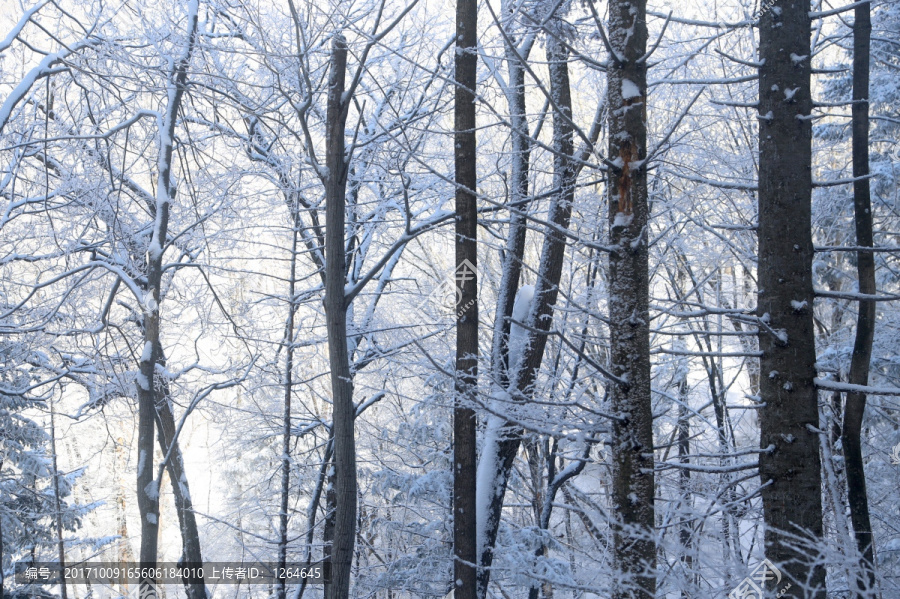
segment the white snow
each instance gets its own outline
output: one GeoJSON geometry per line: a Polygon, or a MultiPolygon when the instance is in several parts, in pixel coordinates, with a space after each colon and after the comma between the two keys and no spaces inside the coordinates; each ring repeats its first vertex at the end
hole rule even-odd
{"type": "MultiPolygon", "coordinates": [[[[491,415],[488,419],[485,429],[481,454],[477,467],[476,480],[476,537],[477,555],[480,555],[486,544],[486,535],[490,505],[492,497],[495,492],[495,485],[497,481],[498,455],[498,432],[504,422],[499,417],[491,415]]],[[[509,395],[504,392],[500,392],[506,397],[509,395]]]]}
{"type": "Polygon", "coordinates": [[[144,345],[141,357],[141,362],[147,362],[151,361],[153,344],[149,341],[146,341],[144,345]]]}
{"type": "Polygon", "coordinates": [[[614,218],[613,227],[625,227],[629,225],[633,222],[634,216],[633,214],[625,214],[621,212],[617,212],[614,218]]]}
{"type": "Polygon", "coordinates": [[[192,501],[189,490],[188,486],[183,482],[179,482],[179,487],[185,500],[190,501],[192,501]]]}
{"type": "Polygon", "coordinates": [[[158,260],[162,253],[159,239],[155,235],[148,249],[148,261],[154,261],[158,260]]]}
{"type": "Polygon", "coordinates": [[[800,311],[807,307],[807,301],[805,300],[801,301],[791,300],[790,304],[794,311],[800,311]]]}
{"type": "Polygon", "coordinates": [[[838,391],[853,392],[857,392],[880,395],[885,395],[900,396],[900,388],[896,387],[882,387],[845,383],[827,380],[818,378],[814,378],[814,384],[820,388],[838,391]]]}
{"type": "Polygon", "coordinates": [[[515,371],[524,352],[528,341],[528,330],[517,323],[526,323],[531,310],[535,289],[533,285],[524,285],[517,291],[511,318],[513,322],[511,323],[508,347],[509,367],[511,373],[515,371]]]}
{"type": "Polygon", "coordinates": [[[159,488],[155,480],[150,482],[145,486],[144,490],[145,494],[149,499],[154,500],[158,499],[159,495],[159,488]]]}
{"type": "Polygon", "coordinates": [[[139,372],[136,376],[136,382],[140,389],[146,391],[150,391],[150,384],[147,378],[144,374],[139,372]]]}
{"type": "Polygon", "coordinates": [[[795,64],[796,65],[805,60],[808,58],[808,55],[804,55],[800,56],[794,53],[790,53],[790,57],[794,65],[795,64]]]}
{"type": "Polygon", "coordinates": [[[157,524],[157,518],[155,514],[149,513],[146,516],[148,523],[153,524],[157,524]]]}
{"type": "Polygon", "coordinates": [[[796,94],[800,89],[800,87],[796,87],[796,88],[784,90],[785,97],[785,101],[789,101],[793,99],[796,94]]]}
{"type": "Polygon", "coordinates": [[[635,83],[628,79],[622,79],[622,96],[624,100],[628,100],[641,97],[640,91],[638,87],[635,83]]]}
{"type": "Polygon", "coordinates": [[[153,293],[145,293],[143,299],[143,304],[145,312],[152,313],[156,312],[158,308],[158,304],[152,294],[153,293]]]}

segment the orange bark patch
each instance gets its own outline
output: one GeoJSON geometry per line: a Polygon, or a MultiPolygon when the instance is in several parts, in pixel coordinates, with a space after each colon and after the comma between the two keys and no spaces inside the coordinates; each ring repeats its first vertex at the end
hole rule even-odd
{"type": "Polygon", "coordinates": [[[630,139],[624,142],[620,147],[619,155],[622,163],[622,172],[619,179],[618,192],[618,212],[627,215],[633,214],[631,165],[637,157],[637,153],[630,139]]]}

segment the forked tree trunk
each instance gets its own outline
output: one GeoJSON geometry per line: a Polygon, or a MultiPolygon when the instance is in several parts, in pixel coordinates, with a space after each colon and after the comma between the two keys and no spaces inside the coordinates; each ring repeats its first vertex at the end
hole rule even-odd
{"type": "Polygon", "coordinates": [[[761,372],[760,393],[765,406],[760,410],[760,448],[774,447],[774,451],[760,454],[766,556],[784,574],[781,585],[791,584],[784,597],[825,598],[825,568],[816,560],[823,530],[819,446],[813,315],[811,208],[811,78],[810,55],[811,23],[809,2],[778,0],[760,17],[759,124],[759,206],[758,315],[764,326],[760,327],[761,372]],[[805,536],[809,547],[796,546],[805,536]]]}
{"type": "Polygon", "coordinates": [[[335,483],[334,538],[331,550],[332,566],[332,581],[326,588],[326,599],[346,599],[349,595],[351,570],[356,531],[357,492],[353,392],[352,375],[350,369],[347,338],[347,303],[345,293],[346,268],[345,245],[345,220],[347,169],[344,138],[348,103],[343,99],[348,48],[345,38],[337,33],[333,38],[326,121],[326,163],[327,175],[326,198],[326,270],[325,303],[333,409],[334,456],[335,483]]]}
{"type": "MultiPolygon", "coordinates": [[[[176,192],[172,174],[175,129],[187,81],[187,70],[196,39],[198,16],[196,3],[192,2],[189,9],[187,34],[188,38],[185,50],[168,74],[168,100],[160,127],[157,187],[153,231],[147,251],[146,279],[142,304],[144,341],[137,378],[138,410],[138,442],[137,497],[141,523],[141,535],[140,562],[141,568],[155,568],[158,557],[159,505],[159,481],[154,479],[154,424],[157,416],[156,403],[158,395],[156,368],[163,356],[160,333],[160,308],[164,250],[166,246],[170,205],[174,201],[176,192]]],[[[141,598],[156,599],[156,587],[154,579],[143,577],[139,581],[141,598]]]]}
{"type": "Polygon", "coordinates": [[[508,384],[508,343],[511,324],[510,320],[520,279],[524,254],[527,229],[525,216],[528,209],[528,178],[530,159],[530,142],[526,112],[525,87],[525,70],[520,60],[527,59],[529,45],[521,51],[512,45],[517,39],[508,31],[505,51],[509,81],[507,99],[511,129],[510,135],[511,157],[509,191],[509,224],[507,241],[502,266],[501,280],[499,285],[492,343],[491,370],[492,384],[504,390],[508,384]]]}
{"type": "MultiPolygon", "coordinates": [[[[156,405],[156,420],[158,444],[163,455],[170,455],[166,465],[173,492],[182,540],[182,550],[181,561],[193,565],[202,564],[202,555],[199,534],[182,453],[176,435],[177,429],[172,408],[167,381],[161,381],[162,393],[156,405]]],[[[205,582],[202,576],[197,578],[182,579],[188,599],[207,599],[205,582]]],[[[161,364],[166,363],[161,358],[161,364]]]]}
{"type": "Polygon", "coordinates": [[[454,550],[453,585],[455,599],[476,599],[476,423],[474,404],[477,382],[478,352],[477,251],[477,171],[475,90],[477,65],[477,2],[473,0],[457,0],[456,12],[455,97],[455,204],[456,214],[455,231],[456,323],[455,396],[453,418],[453,546],[454,550]]]}
{"type": "MultiPolygon", "coordinates": [[[[852,156],[853,160],[855,222],[857,246],[873,247],[873,219],[871,208],[869,175],[869,127],[868,108],[871,23],[869,2],[856,6],[853,30],[852,156]]],[[[866,405],[866,393],[848,391],[844,414],[842,438],[846,468],[848,497],[852,524],[861,558],[861,567],[865,575],[857,579],[858,596],[862,597],[866,590],[875,588],[875,575],[874,544],[870,519],[861,441],[862,424],[866,405]]],[[[849,383],[859,385],[868,385],[876,316],[876,305],[874,301],[862,299],[859,303],[856,334],[849,374],[849,383]]],[[[874,253],[863,251],[856,253],[859,293],[875,295],[876,287],[874,253]]]]}
{"type": "MultiPolygon", "coordinates": [[[[509,363],[509,394],[516,401],[525,402],[533,395],[535,382],[545,353],[547,334],[553,323],[552,317],[558,294],[566,245],[566,231],[569,226],[574,198],[575,182],[578,172],[573,160],[573,132],[568,70],[568,51],[555,38],[547,36],[548,67],[550,72],[550,94],[554,104],[553,133],[554,167],[554,185],[559,191],[552,197],[547,219],[553,225],[546,230],[531,307],[527,320],[534,330],[526,333],[528,338],[517,364],[509,363]]],[[[490,579],[490,570],[507,483],[522,439],[522,428],[515,425],[506,425],[497,431],[497,441],[483,451],[494,454],[483,458],[485,467],[495,470],[484,480],[490,484],[489,488],[479,489],[479,493],[487,498],[483,524],[478,591],[480,599],[485,597],[490,579]]]]}

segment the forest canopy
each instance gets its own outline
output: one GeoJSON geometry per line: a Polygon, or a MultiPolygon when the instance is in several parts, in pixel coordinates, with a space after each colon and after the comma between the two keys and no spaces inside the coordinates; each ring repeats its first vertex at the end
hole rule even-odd
{"type": "Polygon", "coordinates": [[[0,7],[0,598],[186,597],[371,598],[900,598],[900,1],[696,0],[178,0],[4,0],[0,7]],[[226,581],[203,564],[242,569],[242,578],[226,581]],[[270,572],[264,583],[243,579],[251,565],[270,572]],[[186,569],[191,575],[161,575],[162,566],[186,569]],[[91,564],[111,568],[105,576],[84,573],[91,564]]]}

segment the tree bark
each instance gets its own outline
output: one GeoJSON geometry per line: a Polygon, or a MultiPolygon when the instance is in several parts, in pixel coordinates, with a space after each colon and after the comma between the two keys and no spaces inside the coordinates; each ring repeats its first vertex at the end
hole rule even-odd
{"type": "MultiPolygon", "coordinates": [[[[188,40],[185,51],[178,62],[174,64],[169,74],[168,89],[168,100],[159,133],[159,149],[155,221],[146,256],[146,279],[142,304],[144,345],[140,360],[137,380],[138,408],[138,444],[137,494],[141,525],[140,565],[143,569],[156,567],[158,554],[159,506],[159,481],[154,479],[154,424],[156,416],[157,384],[155,373],[157,365],[163,357],[160,333],[160,308],[164,250],[166,246],[170,204],[175,200],[176,190],[172,175],[175,127],[187,81],[187,70],[195,42],[197,29],[197,5],[192,3],[188,18],[188,40]]],[[[156,582],[148,578],[140,578],[140,595],[146,599],[156,599],[156,582]]]]}
{"type": "MultiPolygon", "coordinates": [[[[296,309],[295,295],[297,251],[299,218],[296,214],[296,207],[292,206],[291,215],[293,224],[289,284],[288,316],[285,328],[284,343],[285,356],[284,369],[284,392],[283,413],[281,493],[279,515],[279,532],[278,565],[281,572],[285,571],[287,560],[288,532],[288,505],[290,482],[291,450],[291,406],[293,379],[294,337],[294,321],[296,309]]],[[[286,579],[280,579],[277,584],[277,599],[286,599],[286,579]]]]}
{"type": "MultiPolygon", "coordinates": [[[[202,555],[198,529],[182,454],[176,435],[177,428],[172,409],[168,386],[163,380],[162,394],[156,406],[156,420],[158,444],[163,455],[170,454],[166,466],[173,492],[182,540],[182,561],[188,564],[202,564],[202,555]]],[[[187,599],[207,599],[204,577],[183,579],[187,599]]]]}
{"type": "MultiPolygon", "coordinates": [[[[62,513],[62,502],[60,492],[57,448],[55,418],[55,407],[52,399],[48,401],[50,409],[50,433],[51,449],[52,453],[51,458],[53,478],[53,489],[55,516],[54,520],[57,544],[58,556],[60,572],[64,572],[66,563],[65,558],[65,549],[63,536],[62,513]]],[[[60,595],[61,599],[68,599],[68,594],[67,585],[64,577],[60,577],[60,595]]],[[[2,538],[0,538],[0,544],[2,544],[2,538]]]]}
{"type": "Polygon", "coordinates": [[[476,599],[476,467],[476,419],[474,404],[477,382],[478,351],[477,252],[477,165],[475,92],[477,64],[477,2],[473,0],[457,0],[456,12],[455,97],[455,199],[456,219],[455,228],[456,324],[455,397],[453,419],[453,543],[454,551],[453,584],[455,599],[476,599]]]}
{"type": "Polygon", "coordinates": [[[611,386],[611,404],[617,417],[612,426],[612,501],[617,517],[614,527],[613,561],[620,578],[614,585],[613,599],[655,597],[656,548],[654,526],[653,430],[650,387],[648,259],[647,229],[648,217],[646,154],[647,150],[646,111],[647,91],[645,54],[647,44],[646,1],[613,0],[610,4],[610,44],[613,52],[608,73],[609,125],[609,158],[618,168],[611,168],[608,179],[610,238],[610,292],[609,303],[611,363],[614,374],[626,380],[628,384],[611,386]]]}
{"type": "Polygon", "coordinates": [[[492,383],[502,389],[508,386],[508,344],[510,329],[510,320],[520,279],[527,231],[525,215],[528,209],[528,178],[531,147],[526,116],[525,81],[525,70],[520,60],[527,57],[529,45],[523,52],[512,46],[514,40],[510,31],[506,46],[506,57],[509,82],[507,99],[511,129],[510,137],[511,159],[509,190],[509,225],[507,241],[502,266],[501,281],[499,285],[492,343],[492,383]]]}
{"type": "Polygon", "coordinates": [[[808,3],[778,0],[760,18],[759,104],[760,124],[759,208],[758,315],[775,333],[760,332],[761,368],[760,394],[766,406],[760,410],[760,448],[774,446],[774,451],[760,454],[766,557],[778,567],[791,585],[784,597],[825,598],[825,569],[815,558],[823,533],[817,402],[813,316],[811,209],[811,77],[810,56],[811,22],[808,3]],[[797,536],[808,537],[809,548],[797,548],[797,536]]]}
{"type": "MultiPolygon", "coordinates": [[[[547,340],[547,333],[552,325],[553,310],[557,299],[566,245],[565,232],[569,226],[578,170],[573,161],[573,133],[568,68],[568,53],[565,47],[552,36],[547,37],[548,68],[550,72],[550,94],[554,104],[553,135],[554,163],[554,188],[560,190],[552,197],[547,220],[554,225],[546,230],[531,309],[527,319],[532,329],[518,364],[509,363],[509,393],[515,401],[525,402],[534,394],[534,384],[544,356],[547,340]]],[[[491,478],[492,489],[478,489],[489,497],[482,541],[478,589],[480,598],[485,597],[490,579],[490,569],[506,489],[513,463],[521,443],[523,431],[519,426],[505,425],[498,432],[496,450],[496,473],[491,478]]]]}
{"type": "MultiPolygon", "coordinates": [[[[680,558],[683,574],[683,584],[691,585],[695,579],[693,559],[694,550],[692,541],[693,533],[692,518],[684,512],[691,506],[690,470],[684,468],[679,471],[679,483],[678,487],[680,503],[683,514],[679,523],[679,540],[680,558]]],[[[678,436],[678,448],[679,464],[690,464],[690,413],[687,406],[689,398],[689,389],[687,377],[687,368],[685,368],[678,384],[678,392],[680,401],[677,424],[678,436]]],[[[681,589],[681,599],[691,599],[691,587],[681,589]]]]}
{"type": "Polygon", "coordinates": [[[334,539],[332,547],[332,581],[326,588],[326,599],[346,599],[349,595],[351,568],[356,532],[357,492],[353,392],[353,384],[349,361],[347,338],[347,303],[345,294],[346,260],[344,251],[347,168],[344,137],[348,103],[343,99],[348,48],[345,38],[339,33],[333,37],[326,121],[326,165],[327,173],[326,200],[326,270],[325,303],[333,408],[334,454],[335,482],[334,539]]]}
{"type": "MultiPolygon", "coordinates": [[[[852,151],[854,184],[854,209],[857,246],[873,247],[873,222],[870,194],[869,171],[869,119],[868,110],[871,22],[869,2],[856,6],[853,34],[852,151]]],[[[865,393],[848,392],[845,406],[842,436],[846,468],[848,497],[851,519],[861,560],[860,565],[864,575],[857,579],[858,597],[863,597],[865,592],[875,588],[875,567],[872,529],[870,519],[861,444],[861,433],[867,398],[865,393]]],[[[876,306],[874,301],[861,300],[859,304],[856,333],[849,375],[849,383],[859,385],[868,385],[875,326],[876,306]]],[[[857,252],[858,287],[860,293],[874,295],[876,291],[874,252],[857,252]]]]}

